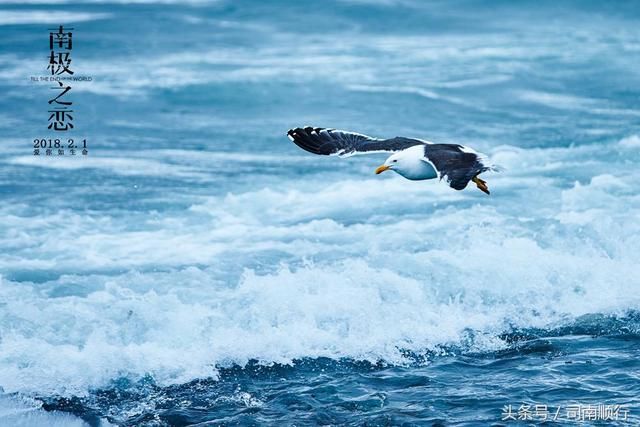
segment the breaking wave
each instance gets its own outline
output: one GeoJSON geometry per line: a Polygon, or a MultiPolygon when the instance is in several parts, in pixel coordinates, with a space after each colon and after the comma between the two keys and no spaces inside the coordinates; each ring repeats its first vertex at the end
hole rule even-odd
{"type": "Polygon", "coordinates": [[[217,376],[218,369],[250,362],[289,364],[301,358],[353,359],[398,364],[414,362],[416,355],[436,354],[456,347],[466,352],[505,350],[511,343],[509,332],[525,330],[556,330],[590,314],[624,317],[640,305],[637,289],[640,272],[640,224],[636,221],[640,200],[632,185],[639,173],[622,161],[614,171],[601,163],[577,174],[573,182],[554,175],[553,170],[570,170],[597,152],[609,158],[637,156],[634,136],[609,145],[524,150],[506,146],[495,148],[490,157],[509,168],[509,180],[498,174],[487,178],[495,192],[490,199],[477,192],[454,192],[438,182],[412,184],[393,177],[380,180],[347,178],[325,186],[318,182],[290,182],[286,187],[207,196],[174,215],[123,218],[103,213],[58,212],[62,225],[54,227],[19,213],[21,206],[3,207],[6,227],[1,245],[15,248],[1,256],[5,273],[0,288],[2,337],[0,343],[0,382],[7,392],[19,391],[80,396],[119,377],[140,378],[150,374],[158,384],[183,383],[197,378],[217,376]],[[74,247],[73,257],[59,251],[74,247]],[[24,271],[30,271],[31,280],[20,279],[24,271]]]}

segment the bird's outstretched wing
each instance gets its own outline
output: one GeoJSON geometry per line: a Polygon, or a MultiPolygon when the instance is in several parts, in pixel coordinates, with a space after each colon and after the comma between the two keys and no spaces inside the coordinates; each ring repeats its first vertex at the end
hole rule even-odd
{"type": "Polygon", "coordinates": [[[497,170],[497,168],[489,164],[484,156],[467,147],[455,144],[426,144],[424,150],[424,160],[432,164],[439,174],[440,178],[446,180],[449,186],[457,190],[461,190],[465,188],[470,180],[479,174],[488,170],[497,170]]]}
{"type": "Polygon", "coordinates": [[[425,145],[424,141],[409,138],[399,137],[388,139],[379,139],[370,137],[362,134],[351,132],[325,128],[304,127],[300,128],[291,129],[287,132],[288,138],[301,148],[312,153],[320,155],[337,155],[343,157],[360,154],[369,154],[383,152],[393,152],[400,151],[415,145],[425,145]]]}

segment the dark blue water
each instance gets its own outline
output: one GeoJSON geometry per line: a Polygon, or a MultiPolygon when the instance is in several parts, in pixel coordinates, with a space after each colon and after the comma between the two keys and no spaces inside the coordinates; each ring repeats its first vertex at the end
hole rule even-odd
{"type": "MultiPolygon", "coordinates": [[[[504,405],[511,404],[516,418],[520,417],[518,410],[523,402],[546,404],[549,422],[555,417],[557,423],[577,423],[566,411],[580,401],[585,408],[609,402],[617,402],[630,410],[628,421],[623,422],[623,412],[619,412],[619,421],[604,421],[603,425],[622,425],[636,423],[631,411],[638,401],[638,335],[629,332],[630,319],[583,319],[573,327],[554,331],[523,331],[503,336],[511,345],[506,349],[494,352],[469,352],[462,349],[450,349],[444,354],[420,355],[406,354],[412,361],[403,366],[322,358],[298,360],[293,366],[277,365],[264,366],[253,361],[244,366],[222,369],[218,379],[200,379],[172,387],[159,387],[148,377],[133,383],[122,379],[86,398],[58,398],[46,400],[45,409],[71,412],[96,425],[105,413],[125,425],[189,425],[195,423],[215,425],[480,425],[496,424],[506,416],[504,405]]],[[[536,416],[532,407],[530,425],[543,421],[542,409],[536,416]]]]}
{"type": "Polygon", "coordinates": [[[538,424],[545,420],[558,424],[629,425],[639,422],[640,194],[637,189],[640,154],[640,7],[634,2],[455,2],[371,1],[299,2],[45,1],[26,4],[6,0],[0,4],[0,139],[0,425],[123,425],[140,426],[227,425],[495,425],[538,424]],[[304,125],[335,127],[381,137],[410,136],[471,146],[506,168],[504,173],[487,175],[492,197],[470,188],[459,193],[436,181],[409,182],[398,176],[372,174],[385,157],[320,158],[300,150],[286,139],[286,129],[304,125]],[[33,139],[53,136],[47,127],[49,85],[28,78],[47,74],[48,28],[61,24],[74,26],[73,64],[77,73],[94,80],[71,84],[76,126],[69,137],[88,140],[88,156],[33,156],[33,139]],[[617,410],[617,420],[588,419],[590,409],[602,406],[617,410]],[[520,421],[504,420],[509,404],[520,421]],[[583,420],[572,416],[579,404],[583,420]]]}

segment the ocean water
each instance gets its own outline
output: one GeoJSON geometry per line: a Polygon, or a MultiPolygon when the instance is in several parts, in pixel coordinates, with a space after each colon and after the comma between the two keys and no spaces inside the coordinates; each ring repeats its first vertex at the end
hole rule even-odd
{"type": "Polygon", "coordinates": [[[537,1],[307,1],[38,0],[0,2],[0,426],[370,425],[520,425],[541,423],[545,404],[551,425],[631,425],[640,423],[640,6],[637,2],[537,1]],[[408,136],[475,147],[507,170],[485,175],[493,194],[489,197],[471,187],[459,193],[436,181],[410,182],[394,174],[373,175],[384,155],[326,159],[301,151],[286,138],[287,129],[304,125],[335,127],[381,137],[408,136]],[[73,67],[93,81],[72,84],[76,128],[68,135],[88,141],[88,156],[33,156],[33,138],[47,138],[48,85],[28,78],[46,74],[49,27],[62,24],[74,27],[73,67]],[[619,420],[574,420],[572,407],[619,406],[619,420]],[[509,404],[517,417],[540,405],[531,419],[507,420],[509,404]]]}

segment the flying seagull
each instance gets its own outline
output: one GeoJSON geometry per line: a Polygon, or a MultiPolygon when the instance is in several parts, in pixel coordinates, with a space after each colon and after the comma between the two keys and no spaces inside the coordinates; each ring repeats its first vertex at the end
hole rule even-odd
{"type": "Polygon", "coordinates": [[[464,189],[470,181],[476,184],[477,188],[489,195],[490,193],[486,182],[477,176],[486,171],[501,171],[501,167],[490,164],[485,156],[468,147],[456,144],[437,144],[418,139],[399,137],[388,139],[378,139],[357,133],[326,128],[305,127],[292,129],[287,132],[288,138],[301,148],[309,152],[320,155],[336,155],[340,157],[347,157],[360,154],[393,153],[384,163],[375,170],[376,175],[390,169],[410,180],[445,179],[451,188],[458,190],[464,189]]]}

